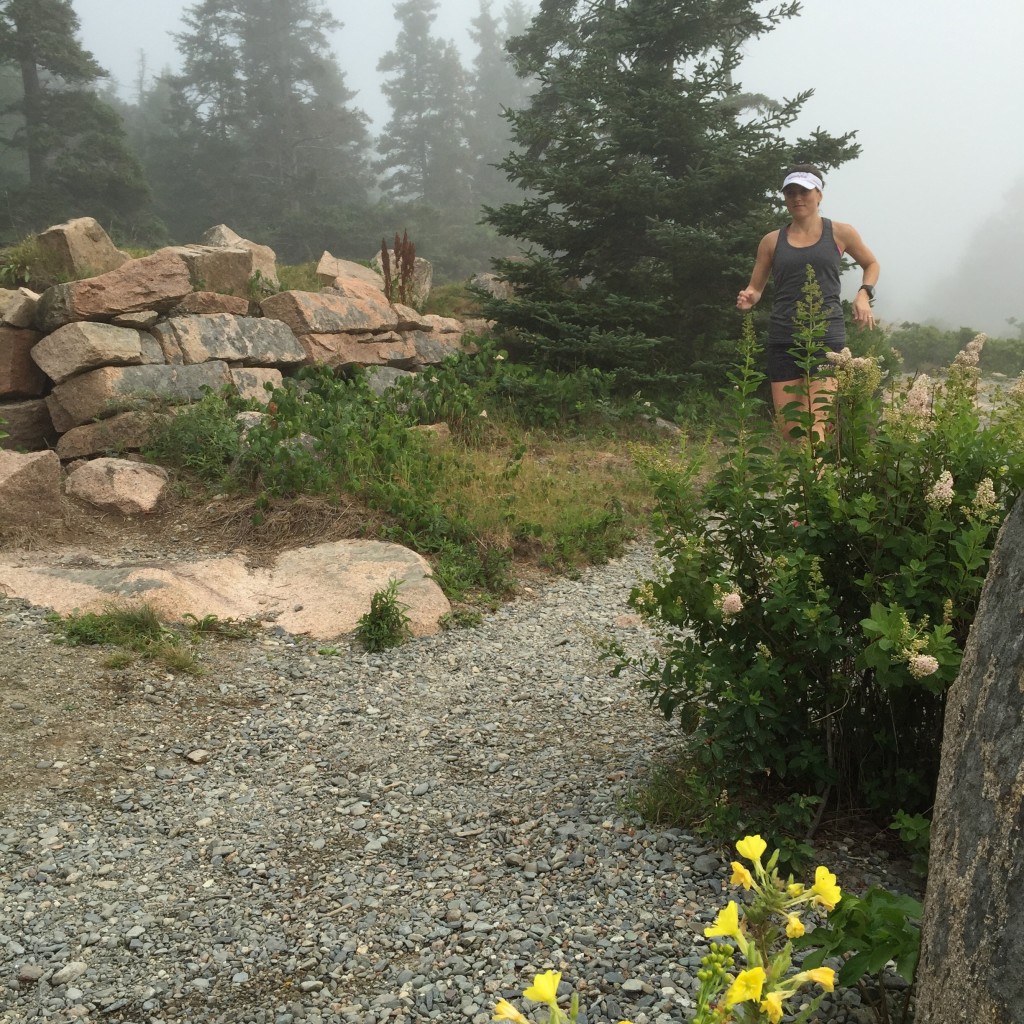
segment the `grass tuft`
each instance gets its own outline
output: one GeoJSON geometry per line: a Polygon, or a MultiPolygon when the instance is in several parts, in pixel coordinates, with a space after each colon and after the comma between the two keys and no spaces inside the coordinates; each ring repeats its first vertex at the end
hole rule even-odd
{"type": "MultiPolygon", "coordinates": [[[[111,669],[126,668],[137,657],[156,662],[171,671],[195,675],[201,674],[202,670],[194,651],[181,631],[163,622],[155,608],[149,604],[121,605],[111,603],[102,612],[72,613],[66,616],[51,614],[46,618],[62,642],[70,646],[107,645],[118,648],[107,656],[104,664],[111,669]]],[[[220,619],[212,614],[200,619],[193,615],[185,615],[186,630],[193,639],[206,635],[239,638],[252,635],[252,624],[220,619]]]]}

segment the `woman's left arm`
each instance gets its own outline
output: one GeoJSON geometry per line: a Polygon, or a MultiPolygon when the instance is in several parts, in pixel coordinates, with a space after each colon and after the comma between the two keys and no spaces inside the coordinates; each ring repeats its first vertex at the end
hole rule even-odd
{"type": "MultiPolygon", "coordinates": [[[[880,265],[870,248],[864,243],[856,229],[848,224],[834,224],[833,228],[834,236],[844,253],[852,257],[862,270],[862,284],[873,287],[877,282],[880,271],[880,265]]],[[[873,326],[874,320],[867,291],[859,289],[853,303],[853,312],[854,320],[867,326],[873,326]]]]}

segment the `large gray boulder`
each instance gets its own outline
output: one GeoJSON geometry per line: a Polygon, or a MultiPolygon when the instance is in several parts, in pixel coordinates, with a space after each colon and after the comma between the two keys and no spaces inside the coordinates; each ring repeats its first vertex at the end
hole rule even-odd
{"type": "Polygon", "coordinates": [[[250,290],[250,280],[253,274],[253,252],[243,247],[224,247],[204,245],[185,245],[158,250],[158,253],[170,253],[181,257],[189,269],[193,290],[216,292],[247,298],[250,290]]]}
{"type": "Polygon", "coordinates": [[[204,245],[215,247],[247,249],[252,255],[252,274],[258,274],[262,284],[274,290],[280,287],[276,261],[276,254],[271,247],[253,242],[240,236],[226,225],[220,224],[208,229],[201,240],[204,245]]]}
{"type": "Polygon", "coordinates": [[[226,362],[220,360],[186,366],[152,365],[117,367],[104,367],[81,374],[55,387],[46,399],[55,429],[61,433],[93,420],[108,417],[133,408],[183,404],[200,400],[206,387],[216,391],[232,383],[226,362]]]}
{"type": "Polygon", "coordinates": [[[14,327],[25,328],[31,327],[34,322],[39,299],[39,295],[26,288],[21,288],[16,290],[0,288],[0,322],[14,327]]]}
{"type": "Polygon", "coordinates": [[[282,321],[297,335],[391,330],[397,325],[398,316],[382,293],[371,285],[347,278],[344,292],[335,288],[317,293],[294,291],[282,292],[264,299],[260,304],[264,316],[282,321]]]}
{"type": "Polygon", "coordinates": [[[159,347],[150,336],[141,334],[138,330],[101,323],[80,322],[65,325],[41,340],[33,348],[31,354],[36,365],[55,383],[60,383],[78,374],[107,365],[121,366],[163,362],[163,355],[159,347]]]}
{"type": "Polygon", "coordinates": [[[307,361],[306,352],[286,325],[277,319],[240,317],[224,313],[173,317],[153,328],[153,333],[159,340],[167,362],[191,364],[220,360],[245,366],[286,366],[302,364],[307,361]]]}
{"type": "Polygon", "coordinates": [[[29,398],[43,396],[48,386],[46,376],[34,362],[32,352],[40,337],[38,333],[30,330],[0,325],[0,398],[29,398]]]}
{"type": "Polygon", "coordinates": [[[0,555],[0,576],[12,594],[65,615],[73,611],[100,611],[111,603],[152,605],[164,619],[179,620],[186,616],[262,621],[290,632],[326,641],[354,631],[376,592],[384,590],[392,579],[399,581],[398,600],[406,607],[412,633],[417,636],[435,634],[451,606],[433,577],[430,566],[421,556],[399,545],[375,541],[345,540],[283,552],[270,567],[254,567],[241,555],[172,562],[88,559],[85,565],[80,553],[65,558],[36,552],[31,559],[0,555]]]}
{"type": "Polygon", "coordinates": [[[24,454],[0,449],[0,530],[32,529],[43,519],[59,518],[61,514],[60,461],[53,451],[35,452],[24,454]]]}
{"type": "Polygon", "coordinates": [[[447,333],[411,331],[406,336],[412,344],[415,354],[413,364],[417,366],[425,366],[439,364],[446,358],[463,350],[462,335],[455,333],[447,333]]]}
{"type": "Polygon", "coordinates": [[[279,388],[283,382],[283,374],[278,370],[273,368],[257,367],[231,368],[230,373],[236,392],[241,398],[255,401],[263,405],[267,405],[271,398],[271,392],[266,389],[267,383],[273,388],[279,388]]]}
{"type": "Polygon", "coordinates": [[[298,340],[311,362],[333,368],[359,366],[391,365],[406,368],[417,362],[417,349],[408,336],[393,331],[382,335],[368,334],[359,335],[347,334],[308,334],[299,336],[298,340]]]}
{"type": "Polygon", "coordinates": [[[57,440],[58,433],[54,427],[46,399],[38,398],[21,400],[0,401],[0,431],[6,433],[7,437],[0,437],[0,449],[20,449],[34,451],[49,447],[57,440]]]}
{"type": "Polygon", "coordinates": [[[948,693],[939,779],[933,816],[915,1024],[1020,1024],[1024,1008],[1024,838],[1024,522],[1024,500],[1020,498],[999,534],[958,677],[948,693]]]}
{"type": "Polygon", "coordinates": [[[168,414],[139,411],[128,411],[100,421],[87,423],[69,430],[62,434],[56,444],[56,452],[62,462],[103,455],[118,455],[143,448],[150,440],[155,429],[167,420],[168,414]]]}
{"type": "Polygon", "coordinates": [[[168,473],[161,467],[119,458],[103,457],[82,463],[69,473],[65,488],[67,494],[104,511],[115,512],[124,516],[149,514],[156,509],[167,487],[168,473]]]}
{"type": "Polygon", "coordinates": [[[354,262],[332,256],[328,251],[324,251],[316,269],[317,278],[324,286],[333,286],[339,278],[354,278],[383,291],[384,287],[384,281],[382,276],[378,271],[354,262]]]}
{"type": "Polygon", "coordinates": [[[510,282],[502,279],[492,273],[478,273],[470,278],[468,282],[469,287],[485,292],[491,296],[501,300],[511,300],[514,296],[514,288],[510,282]]]}
{"type": "MultiPolygon", "coordinates": [[[[43,256],[39,270],[50,277],[48,284],[63,280],[97,276],[118,268],[129,259],[128,255],[118,250],[102,227],[93,217],[81,217],[50,227],[35,238],[43,256]]],[[[39,280],[38,275],[34,275],[34,280],[39,280]]]]}
{"type": "Polygon", "coordinates": [[[238,316],[247,316],[249,311],[249,299],[245,297],[224,294],[216,292],[198,291],[186,296],[181,302],[170,311],[168,315],[172,317],[196,314],[228,313],[238,316]]]}

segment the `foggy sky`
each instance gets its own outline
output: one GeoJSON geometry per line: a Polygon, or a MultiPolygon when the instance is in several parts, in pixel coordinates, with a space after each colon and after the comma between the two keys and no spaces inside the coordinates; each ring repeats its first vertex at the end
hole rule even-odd
{"type": "MultiPolygon", "coordinates": [[[[1024,5],[1017,0],[987,0],[966,5],[960,0],[805,0],[804,13],[762,39],[752,41],[738,77],[748,89],[783,98],[814,88],[795,134],[806,135],[819,126],[835,134],[856,128],[863,155],[827,177],[822,214],[854,224],[883,267],[875,312],[885,320],[935,320],[954,327],[964,323],[996,334],[1009,334],[1006,317],[1024,318],[1024,292],[1019,285],[1020,240],[1024,233],[1024,136],[1020,114],[1020,40],[1024,38],[1024,5]]],[[[178,62],[170,32],[180,31],[184,0],[72,0],[82,25],[82,42],[131,95],[141,49],[152,73],[178,62]]],[[[357,105],[380,125],[389,113],[380,93],[375,64],[392,45],[396,29],[389,0],[328,0],[327,6],[345,26],[332,43],[357,105]]],[[[469,60],[473,54],[465,28],[479,10],[478,0],[441,0],[435,34],[456,40],[469,60]]],[[[855,271],[846,277],[845,291],[852,297],[860,277],[855,271]]],[[[493,0],[492,11],[500,15],[505,0],[493,0]]]]}

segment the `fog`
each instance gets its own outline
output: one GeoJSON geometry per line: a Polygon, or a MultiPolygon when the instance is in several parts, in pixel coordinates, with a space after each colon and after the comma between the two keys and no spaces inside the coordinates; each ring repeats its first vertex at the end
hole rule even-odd
{"type": "MultiPolygon", "coordinates": [[[[995,0],[967,5],[949,0],[862,0],[855,4],[829,0],[807,0],[803,14],[761,40],[752,41],[738,77],[748,89],[783,98],[814,88],[796,132],[805,136],[819,126],[835,134],[856,128],[863,155],[827,177],[823,214],[854,225],[882,263],[876,311],[883,319],[932,321],[951,326],[967,324],[994,334],[1008,334],[1007,317],[1024,318],[1024,298],[1019,285],[1020,239],[1024,233],[1024,134],[1020,126],[1019,49],[1024,33],[1024,6],[1015,0],[995,0]]],[[[178,62],[171,33],[179,30],[184,0],[72,0],[82,24],[82,41],[131,98],[142,50],[151,74],[178,62]]],[[[329,0],[326,5],[345,26],[334,38],[334,50],[358,105],[379,125],[387,116],[374,67],[392,44],[396,27],[388,0],[377,0],[371,5],[329,0]]],[[[435,33],[455,40],[470,60],[472,53],[466,28],[479,9],[479,0],[441,0],[435,33]]],[[[857,282],[853,273],[846,278],[851,297],[857,282]]],[[[500,14],[504,2],[494,0],[493,11],[500,14]]]]}

